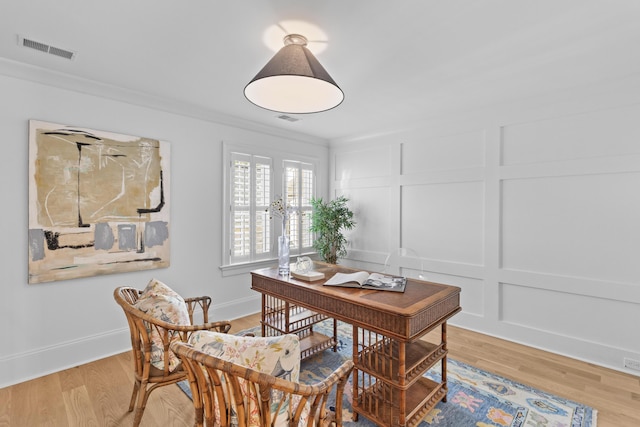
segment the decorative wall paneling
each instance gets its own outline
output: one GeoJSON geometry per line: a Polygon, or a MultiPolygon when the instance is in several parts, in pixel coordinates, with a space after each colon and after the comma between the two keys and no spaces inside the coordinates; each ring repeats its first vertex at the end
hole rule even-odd
{"type": "Polygon", "coordinates": [[[640,360],[640,341],[636,332],[640,319],[640,120],[640,105],[636,105],[526,120],[526,114],[508,124],[494,120],[466,125],[420,129],[365,139],[332,149],[333,193],[348,196],[359,223],[349,237],[352,246],[345,263],[372,270],[381,269],[387,252],[401,246],[417,250],[421,259],[405,259],[403,274],[416,277],[422,271],[428,279],[462,287],[463,313],[451,320],[453,324],[638,375],[622,366],[624,357],[640,360]]]}

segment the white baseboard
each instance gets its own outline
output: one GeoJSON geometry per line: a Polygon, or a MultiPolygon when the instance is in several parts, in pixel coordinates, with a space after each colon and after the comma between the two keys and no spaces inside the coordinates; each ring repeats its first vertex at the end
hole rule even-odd
{"type": "Polygon", "coordinates": [[[623,358],[640,359],[640,354],[630,350],[611,346],[596,342],[519,325],[502,322],[491,321],[479,316],[462,312],[452,318],[448,323],[455,326],[541,350],[633,375],[639,376],[638,372],[625,368],[623,364],[623,358]]]}
{"type": "MultiPolygon", "coordinates": [[[[131,349],[130,336],[128,327],[124,327],[70,341],[62,342],[54,345],[37,348],[26,352],[16,353],[0,358],[0,388],[6,387],[67,369],[127,351],[131,349]]],[[[231,320],[253,314],[260,311],[260,295],[253,296],[214,306],[211,321],[220,320],[231,320]]],[[[195,317],[202,314],[196,312],[195,317]]]]}
{"type": "Polygon", "coordinates": [[[9,386],[97,360],[126,351],[131,348],[129,330],[127,326],[126,328],[114,330],[99,334],[36,349],[26,352],[12,354],[0,360],[0,388],[9,386]]]}

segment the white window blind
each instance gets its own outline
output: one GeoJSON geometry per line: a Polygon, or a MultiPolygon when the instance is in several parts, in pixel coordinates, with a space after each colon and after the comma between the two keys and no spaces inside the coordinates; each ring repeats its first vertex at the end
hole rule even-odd
{"type": "Polygon", "coordinates": [[[296,208],[298,213],[291,216],[288,226],[289,228],[288,232],[290,237],[292,254],[300,254],[312,251],[313,238],[312,234],[309,230],[311,223],[311,214],[312,210],[311,201],[315,194],[315,176],[313,164],[288,160],[284,162],[284,192],[287,203],[291,206],[296,208]]]}
{"type": "Polygon", "coordinates": [[[239,153],[231,153],[230,176],[231,189],[230,218],[230,260],[231,264],[265,259],[271,256],[271,234],[269,215],[266,211],[271,200],[272,174],[272,162],[271,158],[239,153]]]}

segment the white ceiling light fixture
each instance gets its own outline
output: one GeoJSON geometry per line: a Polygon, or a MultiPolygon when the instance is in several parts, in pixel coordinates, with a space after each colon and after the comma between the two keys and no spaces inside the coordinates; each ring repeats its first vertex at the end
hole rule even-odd
{"type": "Polygon", "coordinates": [[[278,52],[247,85],[244,90],[245,97],[254,104],[265,109],[282,113],[297,114],[315,113],[329,110],[341,104],[344,99],[344,93],[307,47],[307,38],[298,34],[290,34],[284,37],[284,46],[278,52]]]}

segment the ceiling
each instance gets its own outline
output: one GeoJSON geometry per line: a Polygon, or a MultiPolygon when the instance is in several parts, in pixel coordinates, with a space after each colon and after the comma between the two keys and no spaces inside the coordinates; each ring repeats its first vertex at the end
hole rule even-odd
{"type": "Polygon", "coordinates": [[[153,102],[170,110],[248,126],[276,127],[327,140],[337,140],[389,130],[428,119],[624,78],[640,72],[640,0],[326,0],[322,1],[284,0],[109,0],[0,0],[0,70],[27,64],[30,71],[52,70],[57,77],[81,83],[84,89],[94,86],[121,98],[132,98],[143,104],[153,102]],[[316,56],[345,93],[345,100],[338,108],[322,113],[290,116],[301,119],[295,123],[276,118],[279,114],[258,108],[244,99],[243,88],[275,53],[267,45],[275,35],[276,45],[287,32],[305,32],[304,36],[321,41],[310,45],[310,50],[325,49],[316,56]],[[77,53],[72,61],[17,45],[18,35],[77,53]]]}

